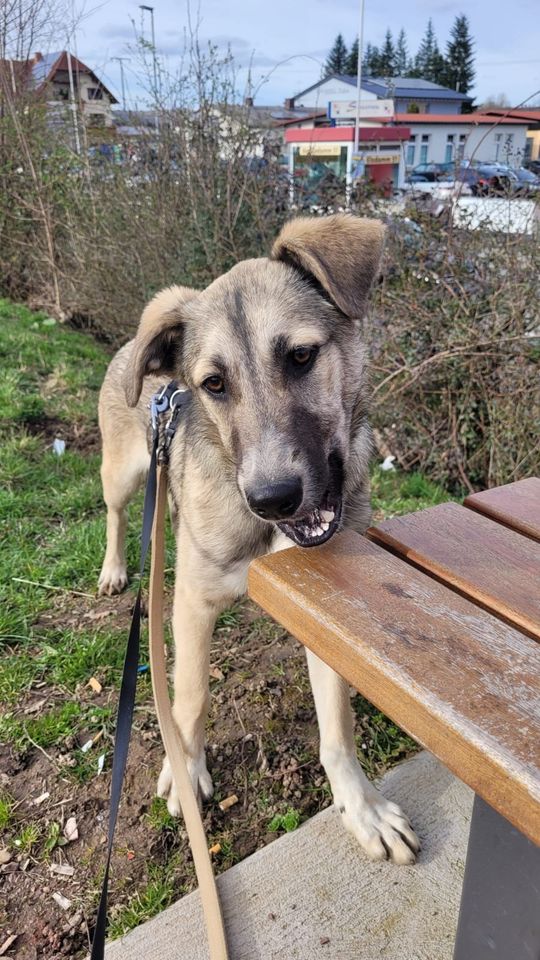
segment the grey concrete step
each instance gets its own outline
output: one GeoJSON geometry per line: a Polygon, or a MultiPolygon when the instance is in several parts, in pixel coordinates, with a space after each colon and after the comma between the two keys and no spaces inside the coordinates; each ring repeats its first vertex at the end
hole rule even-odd
{"type": "MultiPolygon", "coordinates": [[[[426,752],[391,770],[380,783],[383,794],[404,807],[424,845],[418,863],[412,867],[397,867],[389,863],[371,863],[341,825],[339,814],[334,808],[323,811],[293,833],[284,836],[227,871],[218,880],[232,960],[438,960],[451,960],[456,926],[473,795],[471,791],[426,752]]],[[[209,960],[199,894],[194,892],[107,948],[106,960],[209,960]]]]}

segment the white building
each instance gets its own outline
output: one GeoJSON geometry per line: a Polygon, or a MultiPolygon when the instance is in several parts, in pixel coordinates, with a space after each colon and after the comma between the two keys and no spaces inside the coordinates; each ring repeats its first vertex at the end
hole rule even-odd
{"type": "Polygon", "coordinates": [[[452,116],[425,114],[396,114],[391,123],[408,127],[411,133],[405,148],[405,163],[408,168],[424,163],[444,163],[468,159],[487,163],[496,162],[520,165],[525,155],[527,132],[527,123],[518,119],[508,118],[496,118],[478,113],[452,116]]]}
{"type": "MultiPolygon", "coordinates": [[[[473,102],[471,98],[466,95],[423,79],[402,77],[388,78],[364,77],[361,84],[361,101],[393,100],[395,112],[445,114],[452,115],[461,113],[464,106],[473,102]]],[[[357,81],[356,77],[334,74],[319,81],[288,100],[287,105],[293,108],[326,109],[331,101],[348,100],[355,96],[357,81]]]]}

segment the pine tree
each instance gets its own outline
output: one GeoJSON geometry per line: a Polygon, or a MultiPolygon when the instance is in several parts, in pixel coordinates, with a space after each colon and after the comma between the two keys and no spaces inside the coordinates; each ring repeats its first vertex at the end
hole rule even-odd
{"type": "Polygon", "coordinates": [[[434,38],[431,50],[426,60],[424,71],[422,75],[424,79],[443,85],[446,83],[446,62],[444,57],[440,52],[436,38],[434,38]]]}
{"type": "Polygon", "coordinates": [[[385,40],[380,52],[380,60],[379,67],[380,75],[384,77],[392,77],[396,75],[396,53],[390,29],[387,29],[385,36],[385,40]]]}
{"type": "Polygon", "coordinates": [[[358,64],[359,42],[357,37],[351,46],[346,60],[345,69],[345,73],[350,76],[357,76],[358,64]]]}
{"type": "Polygon", "coordinates": [[[343,37],[341,33],[339,33],[330,52],[325,64],[324,71],[324,75],[328,76],[332,74],[342,74],[346,72],[346,65],[348,57],[347,49],[343,37]]]}
{"type": "Polygon", "coordinates": [[[430,18],[427,25],[426,32],[421,42],[415,58],[413,75],[418,78],[429,79],[427,75],[433,60],[434,54],[438,47],[431,18],[430,18]]]}
{"type": "Polygon", "coordinates": [[[405,32],[402,27],[399,33],[395,49],[395,70],[397,76],[406,76],[407,74],[409,62],[409,57],[405,32]]]}
{"type": "Polygon", "coordinates": [[[450,34],[451,38],[448,42],[447,46],[445,80],[447,86],[454,90],[466,94],[472,88],[475,76],[473,47],[474,42],[470,34],[469,25],[466,15],[461,15],[456,17],[450,34]]]}
{"type": "Polygon", "coordinates": [[[362,63],[362,72],[365,77],[375,77],[380,75],[380,53],[378,48],[368,43],[365,48],[362,63]]]}

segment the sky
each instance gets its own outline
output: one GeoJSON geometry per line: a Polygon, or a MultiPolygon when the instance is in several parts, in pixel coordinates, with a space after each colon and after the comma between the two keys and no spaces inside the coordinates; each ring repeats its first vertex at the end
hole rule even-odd
{"type": "MultiPolygon", "coordinates": [[[[203,45],[210,39],[224,54],[230,46],[237,66],[237,93],[244,94],[250,64],[256,104],[277,104],[318,81],[323,63],[338,32],[343,34],[348,46],[358,32],[359,0],[239,0],[200,0],[198,8],[195,0],[190,6],[191,22],[198,25],[198,34],[203,45]]],[[[440,47],[444,50],[454,18],[465,9],[476,44],[476,80],[473,92],[478,102],[503,93],[514,107],[536,93],[534,100],[540,102],[540,20],[537,0],[466,0],[419,0],[406,4],[397,0],[365,0],[364,41],[381,46],[388,25],[396,37],[402,25],[407,35],[410,52],[415,53],[431,16],[440,47]]],[[[129,57],[130,61],[124,63],[129,107],[144,106],[144,88],[137,82],[133,23],[141,29],[141,12],[136,0],[84,0],[86,6],[78,16],[76,43],[78,57],[95,70],[120,99],[120,68],[114,57],[129,57]]],[[[166,71],[173,73],[177,67],[189,21],[187,0],[153,0],[157,50],[166,71]]],[[[145,13],[144,36],[150,37],[149,13],[145,13]]]]}

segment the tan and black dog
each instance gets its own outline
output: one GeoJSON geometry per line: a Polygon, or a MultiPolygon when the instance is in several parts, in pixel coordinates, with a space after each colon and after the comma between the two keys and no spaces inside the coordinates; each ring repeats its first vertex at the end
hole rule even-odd
{"type": "MultiPolygon", "coordinates": [[[[159,293],[144,310],[136,337],[119,351],[109,366],[100,397],[100,423],[103,439],[102,479],[107,512],[107,549],[99,581],[100,593],[121,592],[127,581],[124,552],[125,508],[148,471],[148,400],[167,379],[176,378],[192,390],[193,396],[172,446],[169,473],[172,515],[177,539],[177,569],[173,621],[176,651],[174,710],[196,792],[207,798],[213,788],[205,759],[205,721],[207,716],[210,641],[217,615],[246,590],[247,569],[252,558],[293,544],[309,547],[324,543],[344,525],[363,533],[370,518],[368,466],[372,446],[368,419],[368,379],[360,325],[382,252],[384,229],[378,221],[337,214],[326,218],[298,218],[286,224],[276,241],[270,257],[241,262],[203,291],[174,286],[159,293]]],[[[348,684],[309,651],[308,664],[320,730],[320,756],[344,822],[371,858],[390,857],[399,864],[413,863],[420,844],[398,806],[385,800],[367,780],[356,757],[348,684]]],[[[166,759],[158,783],[158,794],[167,796],[170,813],[181,811],[166,759]]]]}

